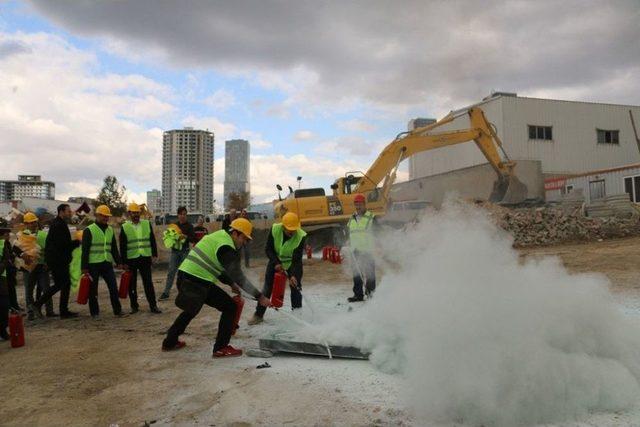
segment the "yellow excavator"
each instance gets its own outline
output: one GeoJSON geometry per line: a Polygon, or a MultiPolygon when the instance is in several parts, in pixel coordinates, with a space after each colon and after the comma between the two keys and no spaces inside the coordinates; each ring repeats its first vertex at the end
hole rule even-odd
{"type": "MultiPolygon", "coordinates": [[[[491,202],[514,204],[523,201],[527,195],[527,187],[517,179],[514,173],[516,162],[510,160],[504,150],[493,125],[487,121],[483,111],[478,107],[473,107],[467,110],[450,114],[435,123],[406,132],[400,133],[381,153],[366,173],[356,172],[348,172],[331,186],[334,195],[326,196],[323,188],[300,189],[294,191],[290,186],[290,193],[284,200],[279,194],[279,200],[274,201],[274,210],[277,218],[290,211],[297,213],[303,225],[311,226],[320,225],[340,225],[346,223],[355,210],[353,200],[355,194],[362,193],[367,197],[367,208],[378,215],[384,215],[389,205],[389,195],[398,167],[402,161],[417,153],[433,149],[474,141],[495,171],[497,175],[493,190],[489,198],[491,202]],[[468,114],[471,126],[467,129],[448,131],[438,131],[441,127],[464,114],[468,114]],[[500,157],[499,150],[503,152],[504,160],[500,157]]],[[[283,189],[278,185],[278,191],[283,189]]]]}

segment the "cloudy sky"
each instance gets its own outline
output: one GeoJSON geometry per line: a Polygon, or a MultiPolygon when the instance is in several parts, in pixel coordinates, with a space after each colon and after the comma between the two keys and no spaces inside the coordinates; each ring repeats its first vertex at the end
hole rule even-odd
{"type": "Polygon", "coordinates": [[[305,186],[329,186],[334,178],[349,170],[365,170],[385,144],[405,128],[410,117],[440,117],[448,111],[477,101],[494,90],[512,91],[527,96],[640,105],[640,0],[618,1],[338,1],[130,1],[35,0],[0,2],[0,179],[13,179],[19,173],[39,174],[57,183],[57,196],[95,195],[105,174],[115,174],[130,190],[132,199],[144,201],[144,191],[161,185],[161,132],[190,125],[216,132],[215,193],[220,201],[224,174],[224,140],[239,137],[252,141],[251,180],[254,202],[270,200],[275,196],[275,183],[293,184],[299,174],[305,186]]]}

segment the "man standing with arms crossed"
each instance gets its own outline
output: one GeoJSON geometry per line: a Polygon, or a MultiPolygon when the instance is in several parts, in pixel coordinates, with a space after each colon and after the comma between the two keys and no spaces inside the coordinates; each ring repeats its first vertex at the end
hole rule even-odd
{"type": "Polygon", "coordinates": [[[158,314],[162,312],[157,308],[155,292],[152,279],[152,255],[156,260],[158,255],[155,237],[150,223],[148,220],[140,218],[141,208],[135,203],[130,203],[128,209],[129,221],[123,223],[119,238],[122,257],[122,262],[132,274],[129,290],[129,296],[132,314],[137,313],[139,309],[137,290],[137,274],[139,270],[143,284],[145,295],[150,307],[150,312],[158,314]]]}
{"type": "Polygon", "coordinates": [[[57,208],[57,216],[51,223],[45,242],[45,261],[52,275],[54,281],[54,285],[44,292],[41,296],[33,305],[31,309],[38,317],[42,317],[41,310],[41,306],[52,298],[54,294],[60,291],[59,315],[61,319],[77,317],[77,313],[69,311],[68,304],[70,289],[70,275],[69,266],[71,262],[73,249],[78,246],[79,242],[72,241],[69,229],[67,223],[72,216],[72,212],[68,204],[60,204],[57,208]]]}

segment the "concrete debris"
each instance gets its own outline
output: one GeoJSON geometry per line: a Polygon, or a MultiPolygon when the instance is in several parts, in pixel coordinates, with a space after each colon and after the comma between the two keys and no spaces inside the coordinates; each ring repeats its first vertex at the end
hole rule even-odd
{"type": "Polygon", "coordinates": [[[638,211],[627,210],[624,214],[618,209],[607,207],[609,215],[600,217],[586,217],[582,207],[574,207],[568,210],[566,206],[511,209],[483,201],[476,201],[476,204],[486,209],[499,226],[514,237],[514,247],[542,246],[570,242],[591,241],[640,235],[640,226],[638,211]]]}

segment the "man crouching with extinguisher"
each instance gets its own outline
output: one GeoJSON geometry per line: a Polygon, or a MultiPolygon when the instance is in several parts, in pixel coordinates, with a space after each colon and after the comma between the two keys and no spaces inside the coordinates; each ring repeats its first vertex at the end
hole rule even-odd
{"type": "Polygon", "coordinates": [[[162,351],[169,351],[183,348],[187,343],[178,339],[192,320],[199,312],[204,304],[211,306],[222,312],[219,323],[217,336],[213,348],[213,357],[242,356],[242,350],[236,349],[229,344],[234,327],[234,323],[237,306],[231,297],[216,284],[222,283],[229,285],[236,294],[240,294],[240,288],[255,298],[261,306],[267,307],[271,305],[269,299],[263,296],[243,274],[240,264],[240,249],[251,239],[252,225],[248,219],[239,218],[232,221],[228,230],[221,230],[205,236],[193,247],[178,269],[178,294],[175,303],[182,311],[169,329],[162,345],[162,351]]]}

